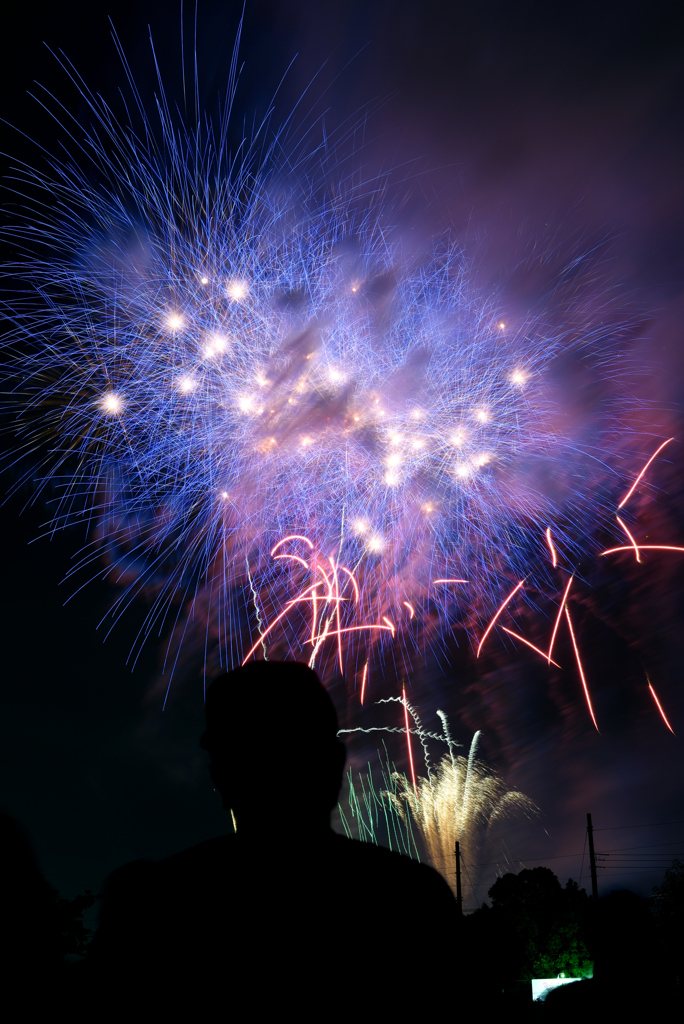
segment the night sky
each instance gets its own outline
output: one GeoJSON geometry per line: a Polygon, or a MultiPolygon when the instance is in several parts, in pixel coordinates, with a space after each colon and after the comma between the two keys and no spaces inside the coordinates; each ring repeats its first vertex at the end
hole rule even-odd
{"type": "MultiPolygon", "coordinates": [[[[654,3],[366,2],[253,1],[247,4],[241,52],[245,65],[237,101],[240,111],[264,110],[295,57],[277,96],[275,122],[282,120],[309,86],[302,108],[325,114],[326,126],[363,122],[359,166],[402,182],[401,230],[419,242],[448,227],[474,256],[481,285],[503,287],[513,312],[535,309],[553,273],[553,258],[542,273],[527,258],[537,249],[561,254],[600,245],[602,288],[613,287],[636,324],[623,350],[631,358],[642,451],[645,459],[665,436],[684,438],[684,290],[684,143],[682,132],[684,41],[674,5],[654,3]]],[[[159,687],[160,651],[150,643],[132,673],[126,661],[145,609],[135,605],[106,641],[98,626],[115,594],[99,580],[74,595],[74,582],[62,582],[84,538],[72,532],[41,540],[46,513],[27,489],[2,506],[4,667],[0,727],[0,805],[18,818],[32,835],[46,876],[67,896],[94,887],[118,864],[142,856],[161,857],[226,829],[226,820],[209,782],[197,741],[203,722],[200,666],[184,666],[163,712],[159,687]]],[[[684,555],[638,567],[624,561],[603,572],[590,570],[578,613],[587,669],[602,731],[595,733],[574,675],[554,676],[517,652],[475,665],[457,650],[451,669],[427,668],[417,696],[427,722],[438,706],[448,711],[454,736],[467,744],[475,728],[484,730],[482,755],[541,807],[541,821],[509,829],[508,847],[527,867],[544,862],[561,876],[579,878],[587,810],[598,828],[597,849],[644,854],[643,865],[684,853],[683,742],[666,731],[645,686],[648,671],[676,732],[684,736],[683,669],[684,555]]],[[[181,4],[144,1],[84,7],[73,3],[18,5],[3,12],[2,116],[49,150],[57,145],[58,129],[26,94],[37,79],[77,114],[73,90],[42,42],[64,51],[94,91],[113,96],[123,77],[106,16],[110,14],[143,92],[152,88],[147,27],[149,23],[171,93],[179,94],[181,4]]],[[[684,545],[684,445],[671,444],[637,503],[645,531],[663,543],[684,545]]],[[[201,91],[213,98],[225,82],[241,4],[199,0],[198,55],[201,91]]],[[[593,369],[566,394],[566,413],[579,428],[589,424],[606,386],[593,369]]],[[[647,894],[663,870],[627,867],[602,872],[600,889],[628,887],[647,894]]],[[[2,149],[23,158],[32,152],[18,134],[5,128],[2,149]]],[[[359,765],[372,747],[350,750],[359,765]]]]}

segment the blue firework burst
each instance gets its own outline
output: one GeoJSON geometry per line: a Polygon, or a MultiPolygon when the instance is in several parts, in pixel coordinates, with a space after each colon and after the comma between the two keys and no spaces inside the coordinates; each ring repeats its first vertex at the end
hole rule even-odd
{"type": "MultiPolygon", "coordinates": [[[[234,85],[220,114],[190,126],[170,110],[161,87],[154,117],[145,112],[129,74],[132,116],[119,119],[71,73],[91,114],[89,127],[71,126],[72,154],[41,169],[20,167],[16,179],[31,190],[29,209],[9,230],[20,250],[11,272],[22,282],[6,311],[16,326],[6,343],[5,376],[13,396],[19,459],[48,501],[51,530],[86,523],[89,537],[78,566],[106,574],[121,587],[115,615],[142,589],[155,597],[142,634],[164,627],[169,614],[211,591],[214,613],[223,616],[229,662],[239,659],[251,642],[230,609],[251,600],[267,617],[302,586],[300,565],[271,558],[272,547],[287,534],[304,535],[319,553],[354,569],[363,620],[424,623],[437,611],[438,631],[457,620],[467,625],[499,600],[509,575],[527,574],[550,521],[571,559],[579,522],[600,518],[601,500],[594,478],[573,479],[559,496],[540,482],[550,466],[567,480],[577,448],[557,430],[548,372],[577,330],[538,316],[509,321],[500,300],[477,289],[462,249],[441,239],[419,253],[404,248],[382,189],[353,187],[334,175],[335,157],[328,144],[302,146],[289,131],[271,131],[267,118],[236,145],[229,125],[234,85]],[[467,579],[467,590],[435,581],[467,579]]],[[[608,328],[582,341],[600,349],[608,328]]],[[[286,644],[296,652],[301,638],[296,624],[286,644]]]]}

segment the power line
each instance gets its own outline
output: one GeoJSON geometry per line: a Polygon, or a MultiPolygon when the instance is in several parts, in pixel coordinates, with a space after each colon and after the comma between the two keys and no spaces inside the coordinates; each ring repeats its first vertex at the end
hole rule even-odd
{"type": "Polygon", "coordinates": [[[642,849],[648,849],[670,845],[674,845],[682,841],[681,839],[657,844],[646,844],[641,846],[626,848],[617,848],[612,850],[604,851],[605,852],[621,852],[629,850],[642,849]]]}
{"type": "Polygon", "coordinates": [[[594,829],[594,831],[617,830],[631,828],[656,827],[664,827],[684,824],[684,821],[677,821],[679,822],[661,823],[654,823],[635,825],[628,825],[609,827],[603,827],[599,829],[594,829]]]}
{"type": "MultiPolygon", "coordinates": [[[[520,859],[520,863],[535,861],[544,862],[550,860],[564,860],[582,856],[584,858],[586,851],[586,842],[585,847],[581,854],[578,852],[572,854],[547,856],[548,855],[527,856],[520,859]]],[[[599,858],[615,852],[623,852],[624,850],[652,848],[648,846],[643,847],[625,848],[619,848],[615,850],[605,850],[597,852],[596,856],[599,858]]],[[[674,859],[684,859],[684,854],[669,853],[660,855],[653,855],[654,858],[660,856],[669,863],[674,859]]],[[[497,867],[508,866],[503,864],[500,860],[496,862],[485,862],[480,865],[482,867],[492,866],[497,867]]],[[[653,844],[653,846],[669,845],[671,844],[653,844]]],[[[649,855],[636,855],[635,853],[634,857],[644,856],[645,857],[649,855]]],[[[580,876],[582,876],[583,860],[580,876]]]]}
{"type": "Polygon", "coordinates": [[[613,862],[617,860],[627,862],[637,862],[641,860],[645,860],[655,863],[672,863],[673,860],[678,860],[682,855],[673,855],[671,856],[659,854],[627,854],[623,853],[620,857],[614,856],[609,853],[604,851],[601,858],[613,862]]]}
{"type": "Polygon", "coordinates": [[[623,874],[629,873],[635,870],[654,871],[663,871],[663,865],[612,865],[608,866],[602,865],[597,865],[597,868],[604,870],[618,870],[623,874]]]}
{"type": "MultiPolygon", "coordinates": [[[[541,861],[560,859],[570,859],[581,856],[580,852],[572,854],[548,856],[544,855],[534,856],[528,856],[520,859],[519,863],[522,863],[536,860],[541,861]]],[[[501,861],[485,863],[479,865],[482,867],[489,866],[502,867],[501,861]]]]}

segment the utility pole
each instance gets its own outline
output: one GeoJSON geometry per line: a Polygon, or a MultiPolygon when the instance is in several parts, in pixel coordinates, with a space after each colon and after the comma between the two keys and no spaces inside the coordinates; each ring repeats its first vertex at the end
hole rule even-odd
{"type": "Polygon", "coordinates": [[[587,829],[590,863],[590,867],[592,887],[592,896],[594,900],[598,900],[598,892],[596,866],[596,862],[593,838],[593,831],[591,814],[587,813],[587,829]]]}
{"type": "Polygon", "coordinates": [[[461,878],[460,849],[461,848],[458,839],[455,843],[456,877],[456,895],[457,909],[459,914],[462,914],[462,901],[461,878]]]}

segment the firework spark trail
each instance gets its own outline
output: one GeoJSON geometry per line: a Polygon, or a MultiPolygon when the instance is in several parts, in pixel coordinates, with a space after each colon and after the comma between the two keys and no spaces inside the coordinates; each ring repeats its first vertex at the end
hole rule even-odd
{"type": "MultiPolygon", "coordinates": [[[[524,644],[559,669],[559,664],[551,659],[561,620],[565,615],[586,702],[594,726],[598,732],[598,726],[580,654],[578,643],[567,602],[574,575],[570,575],[567,582],[557,611],[547,653],[515,631],[505,626],[500,627],[512,638],[524,644]]],[[[666,550],[684,552],[684,548],[668,545],[648,545],[640,546],[621,517],[616,516],[617,522],[630,541],[632,547],[623,547],[611,549],[600,553],[604,555],[620,551],[634,551],[637,562],[641,562],[640,550],[666,550]]],[[[478,657],[485,640],[516,593],[524,585],[522,579],[499,606],[481,639],[477,651],[478,657]]],[[[546,541],[552,557],[552,566],[557,567],[557,555],[550,527],[545,530],[546,541]]],[[[668,729],[673,730],[649,680],[649,688],[661,716],[668,729]]],[[[636,484],[655,457],[655,454],[649,461],[635,483],[636,484]]],[[[447,729],[446,717],[438,712],[444,723],[445,733],[447,729]]],[[[435,580],[434,583],[457,582],[454,580],[435,580]]],[[[430,769],[426,759],[428,770],[428,782],[432,779],[430,769]]],[[[407,739],[410,737],[407,720],[407,739]]],[[[663,444],[658,450],[662,450],[663,444]]]]}
{"type": "Polygon", "coordinates": [[[639,548],[635,539],[622,519],[618,516],[616,516],[617,521],[625,533],[632,544],[635,552],[636,561],[641,563],[641,558],[639,548]]]}
{"type": "Polygon", "coordinates": [[[253,583],[252,577],[250,572],[248,560],[246,558],[246,571],[257,619],[257,623],[260,635],[260,639],[263,648],[264,660],[268,660],[267,655],[267,648],[264,639],[264,629],[259,606],[257,593],[253,583]]]}
{"type": "MultiPolygon", "coordinates": [[[[410,736],[414,734],[418,735],[423,749],[424,762],[429,780],[431,777],[431,769],[429,749],[426,740],[427,734],[424,729],[416,708],[406,699],[405,686],[402,690],[402,697],[391,697],[381,699],[375,703],[381,704],[397,702],[403,704],[405,713],[405,730],[407,737],[407,741],[411,764],[413,767],[413,761],[410,740],[410,736]],[[416,726],[415,730],[409,728],[407,715],[410,714],[416,726]]],[[[438,738],[445,742],[445,736],[433,737],[438,738]]]]}
{"type": "Polygon", "coordinates": [[[447,744],[452,763],[454,765],[454,760],[453,749],[455,745],[451,735],[446,714],[441,710],[437,709],[436,713],[442,722],[444,734],[444,739],[447,744]]]}
{"type": "Polygon", "coordinates": [[[368,662],[366,662],[364,666],[362,678],[362,684],[361,688],[360,701],[361,705],[363,705],[368,674],[368,662]]]}
{"type": "MultiPolygon", "coordinates": [[[[338,730],[338,735],[347,734],[360,733],[369,734],[377,732],[382,732],[406,735],[406,727],[370,726],[372,727],[357,727],[345,728],[338,730]]],[[[423,736],[438,741],[447,742],[444,734],[439,734],[424,730],[422,728],[410,728],[410,735],[423,736]]],[[[401,698],[390,698],[401,703],[401,698]]],[[[460,745],[452,740],[452,744],[457,746],[460,745]]]]}
{"type": "Polygon", "coordinates": [[[649,459],[638,475],[633,484],[618,506],[618,509],[622,509],[631,496],[646,472],[652,463],[658,455],[674,438],[670,438],[663,442],[649,459]]]}
{"type": "Polygon", "coordinates": [[[474,778],[475,757],[481,734],[481,730],[477,730],[474,735],[471,744],[467,761],[466,774],[463,790],[463,816],[467,821],[470,800],[472,793],[472,789],[474,778]]]}
{"type": "Polygon", "coordinates": [[[557,553],[555,547],[553,543],[551,531],[550,527],[548,527],[545,534],[548,546],[551,554],[553,567],[557,567],[557,553]]]}
{"type": "Polygon", "coordinates": [[[408,713],[408,704],[406,699],[405,688],[402,693],[402,702],[404,710],[405,725],[408,753],[409,761],[414,790],[417,799],[416,778],[411,741],[411,734],[409,726],[408,713]]]}
{"type": "MultiPolygon", "coordinates": [[[[639,552],[652,550],[669,551],[684,552],[684,547],[664,545],[643,545],[639,544],[637,549],[639,552]]],[[[634,551],[634,546],[622,546],[603,551],[600,555],[607,555],[619,552],[630,551],[634,551]]]]}
{"type": "Polygon", "coordinates": [[[481,649],[485,640],[494,626],[496,622],[507,606],[513,597],[523,585],[524,580],[521,580],[501,604],[490,622],[479,643],[477,650],[477,657],[479,657],[481,649]]]}
{"type": "MultiPolygon", "coordinates": [[[[340,565],[330,556],[328,560],[330,567],[329,575],[315,558],[311,565],[298,556],[289,553],[275,554],[285,543],[294,540],[305,541],[314,553],[314,544],[305,535],[290,535],[275,544],[270,555],[275,559],[294,560],[306,569],[323,576],[323,583],[312,583],[299,596],[289,599],[282,611],[264,628],[258,609],[256,594],[252,586],[260,636],[244,657],[243,664],[251,657],[261,642],[266,657],[266,637],[287,615],[296,605],[310,603],[312,608],[311,630],[305,642],[311,644],[314,650],[309,663],[312,668],[316,656],[324,641],[330,637],[337,637],[337,648],[340,670],[344,671],[341,640],[342,636],[350,633],[376,630],[388,630],[394,635],[395,627],[386,617],[384,622],[342,627],[340,606],[348,600],[340,587],[339,574],[343,573],[351,584],[354,596],[353,603],[358,604],[360,593],[354,573],[346,567],[340,565]],[[316,633],[321,610],[331,604],[333,609],[327,619],[322,632],[316,633]],[[318,595],[319,586],[327,586],[327,595],[318,595]],[[334,619],[338,629],[330,629],[334,619]]],[[[362,704],[367,667],[366,663],[362,692],[362,704]]],[[[251,583],[251,577],[247,566],[248,575],[251,583]]]]}
{"type": "Polygon", "coordinates": [[[572,641],[574,652],[584,692],[586,701],[592,720],[597,731],[599,731],[582,665],[578,646],[569,611],[566,603],[564,609],[572,641]]]}
{"type": "Polygon", "coordinates": [[[502,627],[505,632],[515,639],[523,643],[537,653],[546,660],[548,664],[552,664],[559,669],[560,665],[554,661],[549,657],[547,652],[545,652],[517,633],[511,630],[506,627],[502,627]]]}
{"type": "Polygon", "coordinates": [[[647,678],[649,689],[664,723],[671,733],[675,735],[674,731],[669,721],[650,681],[647,676],[647,678]]]}
{"type": "Polygon", "coordinates": [[[338,804],[342,825],[347,836],[378,845],[384,841],[388,847],[419,861],[421,857],[413,833],[411,819],[402,818],[392,797],[398,796],[400,789],[397,780],[402,778],[390,760],[385,747],[383,756],[378,752],[381,763],[382,789],[378,792],[373,779],[373,772],[370,763],[365,778],[359,771],[358,780],[362,794],[362,801],[358,797],[351,768],[347,773],[349,788],[347,801],[350,814],[357,824],[355,837],[342,804],[338,804]],[[380,829],[381,820],[385,830],[380,829]]]}
{"type": "Polygon", "coordinates": [[[574,577],[570,576],[567,584],[560,604],[552,633],[547,656],[547,660],[550,665],[551,662],[553,649],[560,622],[562,617],[570,589],[571,584],[574,577]]]}

